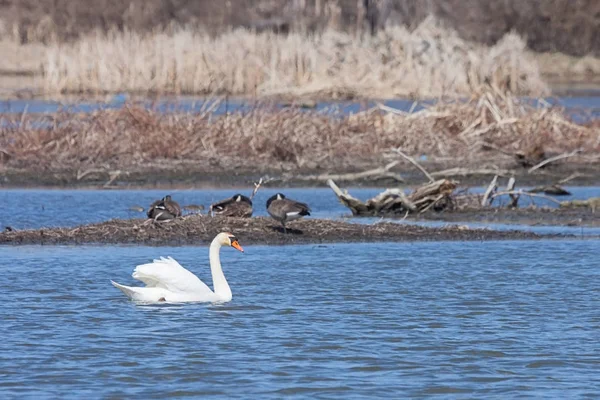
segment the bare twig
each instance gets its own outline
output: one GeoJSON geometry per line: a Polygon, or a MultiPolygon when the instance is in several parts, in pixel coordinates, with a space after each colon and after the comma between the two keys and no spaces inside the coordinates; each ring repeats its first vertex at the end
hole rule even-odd
{"type": "Polygon", "coordinates": [[[115,170],[117,171],[111,171],[109,174],[109,180],[102,186],[107,187],[108,187],[120,176],[121,172],[120,170],[115,170]]]}
{"type": "Polygon", "coordinates": [[[461,176],[476,175],[497,175],[503,177],[512,175],[515,172],[511,170],[495,169],[475,169],[461,168],[457,167],[440,171],[432,172],[431,175],[435,177],[461,176]]]}
{"type": "Polygon", "coordinates": [[[497,176],[496,174],[487,188],[482,199],[481,205],[482,207],[486,207],[488,205],[491,205],[491,201],[494,197],[493,198],[492,193],[496,191],[497,187],[498,174],[497,176]],[[488,200],[490,200],[490,203],[488,204],[488,200]]]}
{"type": "MultiPolygon", "coordinates": [[[[520,195],[510,193],[509,195],[511,199],[510,207],[515,208],[518,206],[518,201],[520,197],[520,195]]],[[[511,177],[507,185],[506,191],[513,192],[515,187],[516,181],[514,177],[511,177]]]]}
{"type": "Polygon", "coordinates": [[[531,173],[536,170],[552,162],[559,160],[564,159],[575,156],[582,152],[581,148],[568,153],[564,153],[560,155],[553,157],[547,159],[539,163],[532,167],[528,170],[528,173],[531,173]]]}
{"type": "Polygon", "coordinates": [[[391,178],[399,182],[405,182],[400,174],[389,172],[390,169],[397,165],[400,161],[394,161],[385,166],[357,173],[333,174],[325,173],[327,174],[313,175],[291,176],[286,176],[280,179],[283,180],[290,180],[290,179],[306,181],[327,181],[331,180],[344,181],[350,181],[373,177],[378,178],[380,177],[391,178]]]}
{"type": "Polygon", "coordinates": [[[419,212],[421,214],[427,211],[432,207],[440,200],[445,196],[444,194],[440,194],[440,195],[430,202],[431,203],[419,212]]]}
{"type": "Polygon", "coordinates": [[[578,172],[576,172],[557,182],[557,184],[564,184],[574,179],[585,176],[585,174],[582,174],[578,172]]]}
{"type": "Polygon", "coordinates": [[[263,182],[263,178],[262,176],[257,184],[255,181],[254,186],[254,188],[249,198],[250,198],[251,201],[255,196],[261,186],[263,182]]]}
{"type": "Polygon", "coordinates": [[[545,199],[554,203],[560,205],[560,202],[551,197],[548,196],[524,192],[521,190],[517,190],[519,191],[504,191],[495,193],[489,197],[491,199],[504,195],[524,195],[529,197],[533,197],[545,199]]]}
{"type": "Polygon", "coordinates": [[[410,162],[415,166],[428,178],[430,182],[434,182],[435,179],[413,158],[409,156],[404,153],[398,148],[395,148],[390,150],[399,155],[410,162]]]}

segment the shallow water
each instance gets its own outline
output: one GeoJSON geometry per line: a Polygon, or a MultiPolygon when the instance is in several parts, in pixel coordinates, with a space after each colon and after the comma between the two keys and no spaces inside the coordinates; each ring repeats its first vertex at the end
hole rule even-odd
{"type": "Polygon", "coordinates": [[[144,306],[129,302],[108,280],[133,284],[130,274],[134,266],[161,255],[172,255],[210,284],[205,247],[2,247],[0,285],[5,301],[0,302],[0,397],[5,398],[160,398],[188,396],[222,398],[395,398],[440,396],[444,398],[597,398],[600,394],[598,336],[600,325],[598,241],[576,240],[570,241],[393,243],[304,246],[247,246],[245,255],[225,248],[221,258],[235,298],[227,305],[200,304],[144,306]]]}
{"type": "MultiPolygon", "coordinates": [[[[181,206],[193,204],[206,206],[203,214],[207,212],[209,205],[215,201],[227,198],[238,192],[250,194],[248,189],[206,190],[176,190],[172,191],[156,190],[49,190],[27,189],[0,190],[0,225],[0,229],[9,226],[18,229],[77,225],[104,221],[114,218],[145,218],[145,213],[129,209],[134,206],[139,206],[145,209],[155,200],[170,193],[181,206]]],[[[261,188],[254,199],[254,216],[267,216],[265,205],[267,198],[279,191],[283,192],[290,198],[308,203],[312,210],[311,216],[317,218],[336,218],[350,214],[348,209],[342,206],[329,188],[299,188],[289,189],[261,188]]],[[[572,192],[572,196],[561,196],[559,200],[584,199],[591,197],[600,197],[600,187],[566,187],[572,192]]],[[[385,188],[370,188],[366,189],[350,188],[349,192],[359,199],[366,200],[381,192],[385,188]]],[[[535,199],[537,204],[553,206],[550,202],[535,199]]],[[[528,205],[528,199],[523,198],[522,205],[528,205]]],[[[471,192],[483,192],[482,187],[471,192]]]]}
{"type": "MultiPolygon", "coordinates": [[[[67,109],[77,112],[91,112],[101,109],[119,109],[128,101],[128,96],[124,94],[117,94],[102,101],[86,100],[72,100],[58,101],[38,99],[32,99],[0,100],[0,113],[53,113],[67,109]]],[[[218,115],[236,111],[248,111],[255,107],[253,100],[231,99],[216,104],[214,100],[196,97],[174,97],[170,98],[167,96],[155,101],[146,100],[138,101],[143,106],[165,112],[202,112],[214,105],[213,112],[218,115]]],[[[318,111],[334,112],[345,114],[355,113],[375,107],[379,103],[404,112],[416,112],[433,103],[430,99],[417,102],[405,99],[393,99],[377,101],[325,101],[316,103],[314,109],[318,111]]],[[[565,108],[567,113],[578,121],[582,121],[594,118],[600,118],[600,96],[596,94],[590,96],[570,96],[546,98],[543,106],[550,104],[565,108]]],[[[535,99],[530,102],[537,106],[539,102],[535,99]]]]}

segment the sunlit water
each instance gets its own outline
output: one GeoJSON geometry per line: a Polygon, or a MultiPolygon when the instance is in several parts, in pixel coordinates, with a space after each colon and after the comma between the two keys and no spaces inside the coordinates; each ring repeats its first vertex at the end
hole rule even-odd
{"type": "Polygon", "coordinates": [[[172,255],[211,285],[206,247],[2,247],[0,283],[3,299],[0,303],[0,398],[162,398],[194,396],[198,398],[308,398],[355,399],[423,397],[436,394],[444,398],[597,398],[600,394],[598,335],[600,328],[600,294],[599,241],[573,240],[569,241],[389,243],[304,246],[247,246],[245,255],[225,248],[221,258],[234,295],[231,304],[135,305],[109,283],[110,278],[125,284],[135,284],[130,275],[134,266],[161,255],[172,255]]]}

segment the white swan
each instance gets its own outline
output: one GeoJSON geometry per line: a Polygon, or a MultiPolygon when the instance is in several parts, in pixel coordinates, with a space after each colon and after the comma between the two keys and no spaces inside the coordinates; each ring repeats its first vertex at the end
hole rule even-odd
{"type": "Polygon", "coordinates": [[[111,280],[111,283],[132,300],[144,302],[169,302],[173,303],[186,302],[229,302],[232,298],[232,293],[223,273],[220,261],[220,248],[225,245],[230,246],[242,252],[243,250],[235,236],[229,233],[219,233],[212,241],[209,252],[210,264],[214,288],[214,292],[195,275],[183,267],[171,257],[156,259],[151,263],[137,266],[132,273],[132,277],[145,283],[147,287],[130,287],[119,284],[111,280]]]}

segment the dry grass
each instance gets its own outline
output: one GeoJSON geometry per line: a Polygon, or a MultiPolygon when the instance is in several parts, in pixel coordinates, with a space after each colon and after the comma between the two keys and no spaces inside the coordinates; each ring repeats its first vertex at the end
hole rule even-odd
{"type": "Polygon", "coordinates": [[[525,42],[514,34],[508,34],[491,48],[461,40],[455,32],[443,28],[430,18],[413,31],[398,27],[387,28],[376,36],[356,36],[329,30],[317,35],[298,34],[280,35],[269,33],[257,34],[239,29],[215,38],[188,30],[144,35],[132,32],[95,33],[84,37],[72,44],[55,44],[47,48],[43,69],[45,88],[48,92],[77,93],[132,92],[147,93],[208,94],[225,93],[239,95],[311,95],[331,97],[367,97],[386,98],[411,96],[419,98],[452,95],[469,95],[491,85],[503,92],[536,96],[547,94],[547,88],[539,74],[537,65],[525,51],[525,42]]]}
{"type": "Polygon", "coordinates": [[[228,115],[215,115],[209,111],[195,114],[181,113],[163,113],[131,105],[115,110],[101,110],[90,114],[63,112],[47,116],[25,115],[20,116],[4,115],[0,121],[0,162],[7,166],[37,170],[73,170],[97,167],[129,169],[146,166],[186,163],[230,171],[240,166],[282,171],[287,168],[335,168],[360,165],[360,161],[380,163],[388,157],[397,157],[389,153],[390,148],[401,148],[406,154],[427,155],[430,160],[443,159],[467,160],[471,163],[480,160],[487,162],[501,154],[487,150],[491,146],[512,154],[541,148],[545,153],[559,153],[581,149],[584,157],[592,157],[600,152],[600,129],[594,125],[582,126],[569,121],[560,109],[536,106],[488,92],[466,103],[443,103],[412,114],[376,109],[349,116],[291,109],[278,110],[267,107],[257,107],[247,112],[235,112],[228,115]]]}

